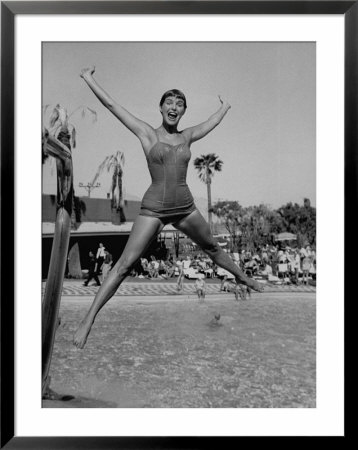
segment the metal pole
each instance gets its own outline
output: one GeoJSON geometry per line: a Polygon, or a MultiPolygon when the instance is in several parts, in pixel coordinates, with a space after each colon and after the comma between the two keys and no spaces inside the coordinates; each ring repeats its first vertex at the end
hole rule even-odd
{"type": "Polygon", "coordinates": [[[91,183],[87,183],[87,185],[82,184],[84,183],[79,183],[79,187],[86,189],[87,193],[88,193],[88,197],[90,197],[91,191],[95,188],[100,187],[100,183],[93,184],[91,183]]]}

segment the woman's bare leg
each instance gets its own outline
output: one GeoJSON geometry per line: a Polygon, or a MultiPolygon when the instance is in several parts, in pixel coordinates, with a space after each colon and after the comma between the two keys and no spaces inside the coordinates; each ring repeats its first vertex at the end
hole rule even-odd
{"type": "Polygon", "coordinates": [[[183,289],[183,277],[184,279],[183,267],[181,267],[180,270],[177,282],[177,290],[180,291],[183,289]]]}
{"type": "Polygon", "coordinates": [[[162,223],[159,219],[145,216],[138,216],[133,226],[129,239],[121,256],[106,278],[98,291],[90,308],[75,334],[73,339],[74,345],[79,348],[83,348],[85,344],[95,318],[100,310],[115,293],[120,285],[129,273],[131,268],[144,252],[154,237],[160,232],[163,227],[162,223]]]}
{"type": "Polygon", "coordinates": [[[215,241],[212,235],[208,224],[200,213],[200,212],[196,210],[188,216],[174,224],[176,228],[184,233],[203,249],[203,251],[208,254],[215,264],[227,270],[234,275],[237,283],[243,284],[259,292],[263,291],[264,287],[262,284],[244,274],[244,273],[222,249],[215,241]]]}

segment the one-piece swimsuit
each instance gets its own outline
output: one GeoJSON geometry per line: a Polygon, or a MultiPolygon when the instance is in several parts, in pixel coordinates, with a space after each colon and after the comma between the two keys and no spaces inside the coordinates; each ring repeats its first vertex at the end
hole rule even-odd
{"type": "Polygon", "coordinates": [[[140,215],[155,217],[159,218],[165,223],[173,223],[186,216],[196,210],[193,197],[186,182],[186,178],[188,166],[191,156],[189,145],[185,143],[174,145],[169,144],[158,141],[150,150],[147,154],[147,160],[148,166],[152,180],[152,183],[144,195],[142,201],[140,215]]]}

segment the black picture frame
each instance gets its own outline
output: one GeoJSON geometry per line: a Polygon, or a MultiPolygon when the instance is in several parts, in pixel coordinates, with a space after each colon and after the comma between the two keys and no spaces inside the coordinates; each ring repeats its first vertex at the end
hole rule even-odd
{"type": "MultiPolygon", "coordinates": [[[[180,438],[152,437],[145,438],[133,437],[37,437],[14,436],[15,413],[14,396],[14,227],[14,73],[14,47],[15,17],[19,14],[210,14],[335,14],[344,15],[345,23],[345,272],[345,297],[347,298],[350,282],[354,277],[353,256],[356,246],[349,242],[349,236],[354,236],[355,222],[352,216],[357,205],[358,129],[358,1],[234,1],[106,1],[7,1],[1,2],[1,213],[1,402],[1,438],[0,447],[8,449],[74,449],[85,448],[91,449],[146,448],[195,448],[232,445],[232,441],[226,443],[226,437],[184,437],[180,438]]],[[[346,370],[346,390],[348,381],[348,375],[346,370]]]]}

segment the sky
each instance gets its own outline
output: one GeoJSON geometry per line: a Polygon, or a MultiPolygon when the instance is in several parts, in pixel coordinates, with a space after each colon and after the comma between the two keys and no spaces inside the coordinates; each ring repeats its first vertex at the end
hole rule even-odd
{"type": "MultiPolygon", "coordinates": [[[[197,124],[205,120],[220,107],[219,94],[231,104],[231,108],[219,126],[204,138],[191,145],[192,159],[189,164],[187,182],[195,198],[206,199],[206,186],[199,178],[192,161],[201,154],[214,153],[223,161],[222,171],[215,174],[212,184],[212,200],[236,200],[243,206],[265,204],[275,209],[288,202],[303,204],[303,198],[309,198],[314,207],[316,203],[316,53],[315,43],[239,43],[174,43],[170,42],[118,43],[43,43],[42,105],[50,105],[44,118],[44,126],[48,123],[49,112],[58,103],[70,113],[83,104],[97,112],[97,120],[94,124],[91,116],[82,117],[78,112],[69,118],[77,133],[77,146],[73,150],[74,184],[77,195],[88,195],[78,184],[92,181],[99,165],[107,156],[122,150],[125,156],[124,183],[125,199],[141,199],[150,184],[150,176],[139,140],[120,123],[98,100],[79,76],[81,69],[96,65],[95,79],[115,100],[136,116],[156,128],[160,126],[159,100],[166,90],[174,88],[182,90],[186,95],[188,108],[180,123],[179,130],[197,124]]],[[[43,171],[43,193],[56,193],[55,166],[47,162],[43,171]]],[[[104,173],[99,179],[101,186],[92,191],[91,197],[105,198],[111,182],[110,174],[104,173]]]]}

